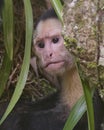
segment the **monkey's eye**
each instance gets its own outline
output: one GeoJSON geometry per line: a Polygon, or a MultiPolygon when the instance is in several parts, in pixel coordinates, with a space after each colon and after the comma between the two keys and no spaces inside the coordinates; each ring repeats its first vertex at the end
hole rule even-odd
{"type": "Polygon", "coordinates": [[[38,42],[37,45],[39,48],[44,48],[45,46],[44,42],[38,42]]]}
{"type": "Polygon", "coordinates": [[[59,39],[60,38],[56,37],[52,39],[52,41],[54,44],[58,43],[59,39]]]}

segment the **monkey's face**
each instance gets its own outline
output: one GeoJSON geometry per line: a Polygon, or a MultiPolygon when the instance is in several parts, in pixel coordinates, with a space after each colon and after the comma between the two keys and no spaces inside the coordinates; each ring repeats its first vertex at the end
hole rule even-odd
{"type": "Polygon", "coordinates": [[[42,21],[39,23],[36,29],[36,37],[34,39],[34,43],[35,53],[38,59],[38,64],[40,67],[41,68],[48,73],[53,75],[54,74],[62,74],[66,69],[70,69],[73,65],[73,59],[71,55],[67,50],[64,45],[64,40],[61,33],[62,29],[62,26],[59,20],[55,19],[47,19],[49,20],[42,21]]]}

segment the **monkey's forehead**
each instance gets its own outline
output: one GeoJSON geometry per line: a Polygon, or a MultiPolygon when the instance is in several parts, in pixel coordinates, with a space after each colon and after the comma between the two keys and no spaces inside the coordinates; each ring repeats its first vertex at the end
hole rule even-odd
{"type": "Polygon", "coordinates": [[[62,36],[62,33],[60,29],[53,29],[55,30],[51,30],[48,32],[40,34],[35,31],[33,37],[33,39],[34,43],[38,41],[45,40],[43,39],[50,38],[50,39],[57,36],[62,36]]]}
{"type": "Polygon", "coordinates": [[[33,38],[40,37],[44,37],[58,33],[60,33],[62,29],[62,25],[60,21],[56,19],[49,19],[45,21],[41,21],[36,28],[36,30],[34,32],[33,38]]]}

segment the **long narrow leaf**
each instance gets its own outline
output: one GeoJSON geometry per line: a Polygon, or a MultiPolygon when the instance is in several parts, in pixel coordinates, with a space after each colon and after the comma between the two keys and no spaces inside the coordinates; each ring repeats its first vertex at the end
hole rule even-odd
{"type": "Polygon", "coordinates": [[[13,4],[12,0],[6,0],[4,1],[5,5],[3,11],[3,22],[4,36],[4,42],[7,54],[9,57],[11,61],[13,57],[13,31],[14,33],[13,28],[13,4]]]}
{"type": "Polygon", "coordinates": [[[91,91],[89,83],[85,80],[82,79],[82,83],[85,97],[87,108],[88,124],[88,126],[89,130],[95,130],[94,119],[94,111],[93,106],[92,95],[92,91],[91,91]]]}
{"type": "Polygon", "coordinates": [[[14,93],[10,102],[7,109],[0,122],[0,124],[5,120],[9,113],[10,113],[17,102],[21,95],[26,82],[27,77],[29,68],[30,60],[31,43],[32,36],[33,24],[32,8],[31,7],[30,0],[24,0],[25,11],[26,21],[26,38],[25,53],[23,63],[19,79],[16,86],[14,93]]]}
{"type": "Polygon", "coordinates": [[[56,12],[58,16],[62,23],[63,23],[62,12],[63,7],[60,0],[50,0],[52,5],[56,12]]]}
{"type": "Polygon", "coordinates": [[[63,130],[73,130],[73,129],[78,122],[86,111],[86,104],[84,96],[82,96],[77,102],[72,109],[70,113],[70,115],[67,121],[66,122],[63,130]]]}
{"type": "Polygon", "coordinates": [[[8,56],[7,53],[4,55],[3,63],[2,66],[0,70],[0,97],[1,97],[5,89],[6,84],[10,73],[12,62],[8,56]]]}
{"type": "Polygon", "coordinates": [[[0,96],[1,98],[2,94],[4,91],[7,81],[8,80],[11,68],[12,61],[13,55],[13,31],[14,33],[13,28],[13,5],[12,0],[5,0],[4,3],[5,1],[5,5],[3,9],[3,24],[4,38],[4,42],[6,50],[4,57],[2,66],[0,70],[0,96]]]}

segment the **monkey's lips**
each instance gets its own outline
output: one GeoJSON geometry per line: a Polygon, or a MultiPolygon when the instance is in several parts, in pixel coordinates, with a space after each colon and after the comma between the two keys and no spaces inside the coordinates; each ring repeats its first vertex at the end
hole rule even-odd
{"type": "Polygon", "coordinates": [[[46,64],[45,69],[55,70],[60,68],[64,65],[64,61],[57,61],[53,62],[50,62],[46,64]]]}

